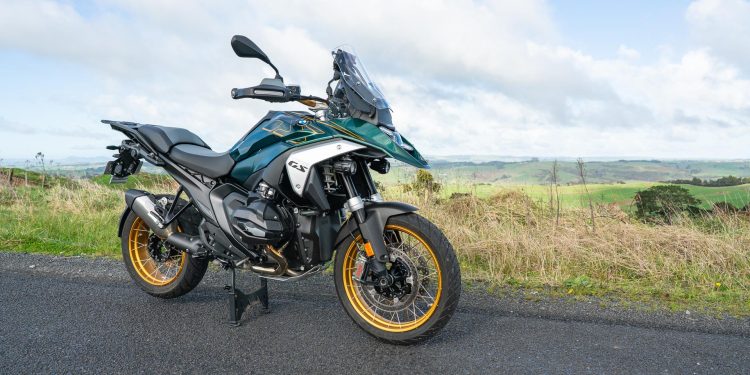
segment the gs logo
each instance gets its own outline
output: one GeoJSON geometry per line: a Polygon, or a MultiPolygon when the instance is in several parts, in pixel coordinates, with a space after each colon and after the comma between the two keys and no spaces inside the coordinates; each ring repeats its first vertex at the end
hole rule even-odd
{"type": "Polygon", "coordinates": [[[309,168],[307,167],[302,165],[292,160],[288,162],[288,164],[289,166],[302,172],[307,172],[305,171],[309,168]]]}

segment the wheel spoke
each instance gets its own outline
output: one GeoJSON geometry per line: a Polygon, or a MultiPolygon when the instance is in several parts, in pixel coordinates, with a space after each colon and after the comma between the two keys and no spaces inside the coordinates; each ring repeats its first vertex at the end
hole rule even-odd
{"type": "Polygon", "coordinates": [[[180,273],[184,263],[184,254],[164,245],[140,219],[136,220],[130,230],[128,244],[132,263],[141,279],[151,284],[159,286],[164,285],[175,280],[180,273]],[[150,246],[158,246],[154,250],[150,246]],[[161,260],[156,260],[164,257],[167,259],[161,260]],[[158,252],[154,255],[152,252],[158,252]]]}
{"type": "Polygon", "coordinates": [[[372,316],[386,326],[395,327],[402,327],[415,324],[433,311],[440,288],[439,268],[434,254],[424,241],[410,232],[394,229],[386,229],[382,235],[391,256],[392,262],[387,263],[389,272],[394,272],[393,267],[399,267],[400,277],[393,286],[382,289],[373,286],[352,281],[352,275],[357,270],[356,261],[363,252],[363,244],[361,236],[346,253],[343,270],[345,277],[348,277],[349,288],[362,303],[372,316]],[[411,291],[407,293],[400,289],[404,285],[411,285],[411,291]]]}

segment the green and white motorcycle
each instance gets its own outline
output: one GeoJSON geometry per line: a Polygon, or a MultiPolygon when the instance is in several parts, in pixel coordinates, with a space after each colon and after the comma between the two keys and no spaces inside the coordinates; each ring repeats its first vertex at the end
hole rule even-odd
{"type": "Polygon", "coordinates": [[[286,85],[267,55],[245,36],[234,36],[230,44],[238,56],[259,59],[272,67],[277,75],[263,80],[259,86],[231,90],[233,99],[250,98],[279,103],[297,101],[307,106],[310,111],[292,112],[271,111],[227,152],[214,152],[201,138],[186,129],[118,121],[102,120],[127,137],[120,145],[108,148],[119,151],[105,169],[113,182],[121,182],[139,170],[144,160],[167,171],[180,186],[174,195],[157,195],[135,189],[125,192],[126,207],[119,224],[124,262],[135,283],[149,294],[163,298],[179,297],[193,289],[202,279],[209,261],[215,260],[230,272],[230,321],[237,324],[246,306],[255,300],[268,308],[267,280],[292,281],[311,276],[333,263],[336,289],[344,309],[359,326],[373,336],[391,343],[409,344],[431,337],[448,322],[458,303],[461,290],[460,270],[453,248],[439,228],[416,213],[417,207],[398,202],[384,202],[369,172],[389,173],[389,157],[421,169],[430,167],[413,145],[399,134],[392,123],[389,105],[355,54],[340,48],[333,53],[333,78],[328,83],[326,98],[302,95],[299,86],[286,85]],[[254,272],[261,278],[261,288],[248,295],[234,288],[234,273],[237,268],[254,272]]]}

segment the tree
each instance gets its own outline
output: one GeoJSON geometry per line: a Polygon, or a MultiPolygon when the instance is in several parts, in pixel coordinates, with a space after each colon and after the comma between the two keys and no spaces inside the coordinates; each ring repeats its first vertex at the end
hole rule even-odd
{"type": "Polygon", "coordinates": [[[636,215],[641,220],[652,222],[660,222],[672,224],[674,219],[683,213],[692,210],[696,210],[701,201],[693,196],[688,190],[683,187],[676,185],[657,185],[636,193],[634,199],[637,208],[636,215]]]}

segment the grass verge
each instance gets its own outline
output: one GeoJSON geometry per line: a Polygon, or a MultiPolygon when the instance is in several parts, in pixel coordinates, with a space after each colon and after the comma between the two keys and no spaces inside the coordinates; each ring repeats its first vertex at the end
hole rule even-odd
{"type": "MultiPolygon", "coordinates": [[[[517,190],[505,189],[489,197],[464,196],[454,199],[436,198],[419,194],[405,194],[389,187],[385,192],[387,198],[409,202],[420,207],[420,213],[437,224],[447,235],[457,251],[465,280],[488,282],[496,286],[532,289],[555,295],[616,297],[626,301],[639,301],[659,307],[729,313],[738,316],[750,316],[750,220],[743,214],[719,214],[696,219],[686,218],[671,226],[654,226],[635,221],[615,204],[597,204],[593,224],[589,211],[564,206],[558,219],[556,212],[539,200],[517,190]]],[[[120,250],[116,230],[122,207],[122,190],[104,185],[98,181],[74,180],[44,188],[33,186],[0,187],[0,250],[73,255],[86,254],[118,257],[120,250]]],[[[153,191],[169,191],[173,188],[168,181],[146,179],[133,185],[153,191]]]]}

